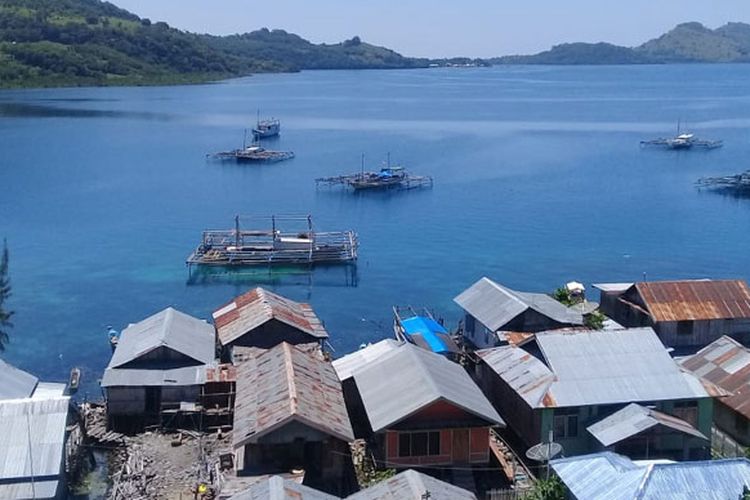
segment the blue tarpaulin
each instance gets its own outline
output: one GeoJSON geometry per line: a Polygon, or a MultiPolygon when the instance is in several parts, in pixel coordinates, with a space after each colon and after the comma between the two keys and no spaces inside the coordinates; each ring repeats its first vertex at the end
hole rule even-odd
{"type": "Polygon", "coordinates": [[[405,333],[408,337],[420,335],[433,352],[443,354],[453,352],[452,346],[447,345],[443,337],[446,337],[448,333],[444,327],[429,317],[418,316],[406,319],[401,322],[405,333]]]}

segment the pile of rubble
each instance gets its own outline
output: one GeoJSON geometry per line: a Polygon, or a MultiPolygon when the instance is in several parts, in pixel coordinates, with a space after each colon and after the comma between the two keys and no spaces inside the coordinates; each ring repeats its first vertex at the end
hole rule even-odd
{"type": "Polygon", "coordinates": [[[110,466],[112,486],[108,497],[112,500],[121,500],[199,498],[207,500],[214,498],[214,487],[218,475],[219,455],[225,445],[226,439],[221,438],[216,434],[204,434],[188,431],[181,431],[171,434],[157,432],[149,432],[125,438],[125,446],[113,451],[114,455],[110,466]]]}

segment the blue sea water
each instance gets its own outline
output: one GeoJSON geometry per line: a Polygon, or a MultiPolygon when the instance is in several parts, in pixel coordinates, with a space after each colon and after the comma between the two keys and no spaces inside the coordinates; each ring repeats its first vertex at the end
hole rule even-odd
{"type": "Polygon", "coordinates": [[[64,380],[71,366],[81,366],[88,395],[99,396],[97,381],[110,356],[106,325],[120,329],[169,305],[202,318],[234,296],[259,283],[292,298],[311,302],[328,328],[337,355],[391,334],[391,305],[429,306],[453,324],[461,315],[451,299],[483,274],[522,291],[549,291],[571,279],[586,282],[699,277],[750,278],[750,200],[697,190],[693,183],[701,176],[737,173],[750,167],[750,64],[598,67],[513,67],[387,71],[327,71],[258,76],[207,85],[173,87],[50,89],[0,92],[0,235],[8,238],[16,315],[6,359],[46,379],[64,380]],[[319,269],[310,276],[265,273],[251,277],[190,282],[184,262],[205,228],[230,228],[234,214],[312,213],[318,230],[356,229],[362,245],[355,277],[342,268],[319,269]],[[414,192],[358,194],[315,188],[315,177],[359,171],[362,152],[369,167],[377,168],[387,153],[415,173],[433,175],[434,189],[414,192]],[[282,137],[269,147],[294,150],[293,161],[261,166],[242,166],[205,161],[206,153],[240,146],[244,128],[252,126],[257,110],[282,119],[282,137]],[[699,136],[725,140],[725,147],[712,151],[665,151],[639,148],[639,140],[673,134],[678,120],[699,136]]]}

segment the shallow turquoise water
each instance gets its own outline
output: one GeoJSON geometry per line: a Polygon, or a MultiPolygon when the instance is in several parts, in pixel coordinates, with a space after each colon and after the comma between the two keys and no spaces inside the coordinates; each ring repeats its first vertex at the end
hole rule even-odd
{"type": "Polygon", "coordinates": [[[461,315],[451,298],[484,274],[520,290],[547,291],[573,278],[585,282],[694,277],[750,277],[750,201],[695,190],[693,183],[700,176],[738,172],[750,168],[750,65],[626,67],[519,67],[393,71],[334,71],[260,76],[210,85],[160,88],[61,89],[0,92],[0,235],[9,238],[16,322],[6,359],[49,379],[64,379],[71,365],[82,366],[88,393],[98,395],[96,380],[109,359],[106,325],[119,329],[169,305],[200,317],[258,282],[298,300],[310,301],[326,324],[338,354],[356,348],[360,343],[391,335],[391,305],[428,305],[453,322],[461,315]],[[189,283],[184,261],[205,228],[231,227],[233,214],[313,213],[318,230],[356,229],[362,241],[355,282],[341,267],[317,271],[311,278],[294,275],[189,283]],[[407,193],[367,193],[363,196],[314,188],[315,177],[357,171],[363,151],[370,167],[376,168],[388,153],[415,173],[434,175],[434,189],[407,193]],[[282,137],[272,146],[297,152],[296,160],[258,167],[206,162],[205,153],[239,146],[258,109],[282,119],[282,137]],[[713,152],[641,150],[639,140],[673,133],[678,118],[701,137],[724,139],[726,146],[713,152]]]}

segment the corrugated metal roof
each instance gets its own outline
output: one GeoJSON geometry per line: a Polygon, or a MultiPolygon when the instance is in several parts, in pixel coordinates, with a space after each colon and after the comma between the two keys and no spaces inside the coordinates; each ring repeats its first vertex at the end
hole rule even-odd
{"type": "Polygon", "coordinates": [[[544,363],[520,347],[511,345],[477,351],[480,358],[507,384],[515,391],[533,408],[548,406],[552,402],[544,401],[550,387],[555,380],[555,375],[544,363]]]}
{"type": "Polygon", "coordinates": [[[0,400],[24,398],[29,397],[33,393],[38,382],[38,378],[24,371],[19,369],[0,359],[0,400]]]}
{"type": "Polygon", "coordinates": [[[332,366],[319,356],[287,343],[283,343],[241,364],[237,369],[237,378],[233,436],[235,448],[255,442],[264,435],[292,421],[296,421],[347,442],[352,441],[354,437],[344,400],[340,382],[332,366]]]}
{"type": "Polygon", "coordinates": [[[199,365],[197,366],[192,366],[168,369],[109,368],[105,369],[104,374],[100,383],[101,387],[122,387],[129,386],[133,387],[154,386],[184,386],[201,385],[205,383],[206,379],[206,365],[199,365]]]}
{"type": "Polygon", "coordinates": [[[590,433],[605,447],[641,433],[646,430],[661,425],[692,436],[707,440],[708,438],[686,421],[670,415],[648,408],[639,405],[634,402],[627,406],[587,428],[590,433]]]}
{"type": "Polygon", "coordinates": [[[366,367],[368,364],[394,350],[404,343],[393,339],[385,339],[373,344],[369,345],[333,361],[333,366],[341,382],[353,376],[353,372],[360,368],[366,367]]]}
{"type": "Polygon", "coordinates": [[[553,331],[537,334],[536,340],[548,365],[558,378],[551,387],[549,393],[558,406],[578,406],[595,404],[701,398],[709,396],[700,384],[690,384],[651,328],[635,328],[618,331],[581,331],[561,333],[553,331]]]}
{"type": "Polygon", "coordinates": [[[630,402],[701,398],[710,396],[697,379],[681,371],[651,328],[636,328],[621,330],[605,331],[565,330],[536,333],[536,341],[544,358],[544,362],[526,353],[523,348],[506,346],[480,351],[480,357],[533,407],[567,407],[630,402]],[[550,384],[550,373],[555,377],[550,384]]]}
{"type": "Polygon", "coordinates": [[[69,396],[41,400],[25,399],[0,401],[0,420],[3,429],[0,433],[0,483],[14,482],[20,485],[33,476],[45,480],[49,480],[60,476],[63,457],[66,423],[69,405],[69,396]]]}
{"type": "Polygon", "coordinates": [[[729,393],[728,397],[723,397],[719,402],[728,406],[746,417],[750,419],[750,351],[739,343],[727,336],[723,336],[691,356],[680,360],[681,365],[695,375],[712,383],[729,393]]]}
{"type": "Polygon", "coordinates": [[[4,500],[18,500],[39,499],[55,499],[60,498],[57,491],[63,487],[60,480],[45,481],[34,480],[33,485],[31,481],[6,484],[0,484],[0,497],[4,500]]]}
{"type": "Polygon", "coordinates": [[[750,289],[744,280],[687,280],[682,281],[647,282],[636,283],[636,288],[654,321],[678,321],[742,318],[750,318],[750,289]]]}
{"type": "Polygon", "coordinates": [[[631,282],[627,283],[600,283],[592,284],[593,287],[600,290],[604,292],[618,292],[623,293],[633,286],[634,283],[631,282]]]}
{"type": "Polygon", "coordinates": [[[503,286],[487,278],[483,277],[455,298],[455,302],[490,330],[495,331],[500,329],[514,318],[525,312],[529,308],[559,323],[573,325],[583,325],[583,319],[581,314],[565,306],[546,294],[518,292],[503,286]]]}
{"type": "Polygon", "coordinates": [[[603,452],[594,454],[553,460],[549,464],[576,500],[633,500],[637,498],[638,489],[646,474],[648,466],[638,466],[626,457],[610,452],[603,452]]]}
{"type": "Polygon", "coordinates": [[[373,431],[377,432],[397,423],[433,403],[442,400],[448,402],[493,424],[505,425],[503,421],[484,395],[461,366],[439,355],[410,344],[404,344],[381,356],[352,372],[373,431]]]}
{"type": "Polygon", "coordinates": [[[410,469],[402,472],[390,478],[383,480],[368,488],[349,496],[346,500],[425,500],[427,492],[430,500],[476,500],[475,494],[469,491],[410,469]]]}
{"type": "Polygon", "coordinates": [[[745,486],[750,486],[750,461],[742,459],[665,463],[656,463],[648,465],[639,465],[622,456],[609,452],[561,459],[551,461],[551,466],[577,500],[686,500],[690,499],[711,500],[735,500],[740,498],[745,486]]]}
{"type": "Polygon", "coordinates": [[[219,340],[222,345],[226,345],[273,319],[280,321],[314,337],[320,339],[328,338],[328,334],[321,322],[310,305],[296,302],[259,287],[236,298],[213,313],[214,320],[219,340]]]}
{"type": "Polygon", "coordinates": [[[138,323],[129,326],[121,333],[117,346],[107,368],[118,368],[158,348],[163,346],[185,355],[203,364],[211,363],[215,356],[215,339],[213,327],[205,322],[169,307],[158,313],[153,315],[138,323]]]}
{"type": "Polygon", "coordinates": [[[230,500],[338,500],[338,497],[333,496],[301,484],[295,481],[278,476],[272,476],[272,477],[256,482],[247,489],[230,497],[230,500]]]}

